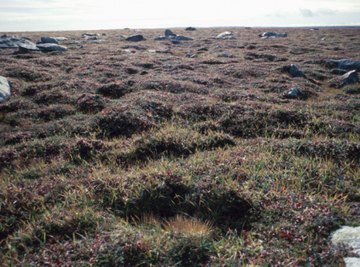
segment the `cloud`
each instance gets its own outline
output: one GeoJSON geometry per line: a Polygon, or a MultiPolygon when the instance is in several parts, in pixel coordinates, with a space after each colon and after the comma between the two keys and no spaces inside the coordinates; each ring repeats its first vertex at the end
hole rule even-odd
{"type": "Polygon", "coordinates": [[[337,13],[337,12],[336,10],[328,9],[319,9],[317,12],[317,14],[322,15],[333,15],[337,13]]]}
{"type": "Polygon", "coordinates": [[[305,17],[313,17],[314,15],[313,11],[309,9],[301,9],[299,10],[302,16],[305,17]]]}
{"type": "Polygon", "coordinates": [[[314,11],[310,9],[305,8],[301,8],[300,10],[299,8],[300,13],[303,17],[308,18],[320,16],[331,16],[337,14],[338,12],[337,10],[329,9],[323,9],[325,8],[314,10],[314,11]]]}

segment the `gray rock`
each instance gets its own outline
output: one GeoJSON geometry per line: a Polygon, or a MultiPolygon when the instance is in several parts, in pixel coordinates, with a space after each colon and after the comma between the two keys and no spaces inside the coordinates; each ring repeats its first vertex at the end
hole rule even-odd
{"type": "Polygon", "coordinates": [[[166,40],[170,40],[172,43],[177,44],[181,42],[179,41],[189,41],[194,39],[185,36],[177,35],[170,30],[168,29],[166,30],[165,31],[165,36],[156,37],[154,40],[159,41],[166,40]]]}
{"type": "Polygon", "coordinates": [[[59,42],[64,41],[68,40],[67,39],[66,37],[52,37],[59,42]]]}
{"type": "Polygon", "coordinates": [[[337,60],[331,59],[325,61],[325,65],[330,68],[333,68],[345,70],[355,70],[360,71],[360,61],[358,61],[347,59],[343,59],[337,60]]]}
{"type": "Polygon", "coordinates": [[[342,245],[347,245],[351,247],[352,248],[352,252],[354,252],[359,257],[344,258],[345,263],[347,267],[353,267],[360,266],[360,227],[354,227],[344,226],[332,234],[331,241],[335,246],[342,245]]]}
{"type": "Polygon", "coordinates": [[[2,76],[0,76],[0,103],[4,102],[10,97],[11,93],[10,85],[6,78],[2,76]]]}
{"type": "Polygon", "coordinates": [[[159,41],[168,40],[168,38],[164,36],[160,36],[153,39],[156,41],[159,41]]]}
{"type": "Polygon", "coordinates": [[[39,51],[39,50],[35,44],[35,48],[34,46],[30,46],[25,44],[21,44],[20,43],[18,52],[19,54],[23,54],[30,53],[35,51],[39,51]]]}
{"type": "Polygon", "coordinates": [[[136,35],[132,35],[126,38],[126,41],[137,42],[143,41],[146,40],[143,36],[143,35],[138,34],[136,35]]]}
{"type": "Polygon", "coordinates": [[[83,36],[82,37],[86,38],[87,37],[96,37],[100,35],[93,33],[85,33],[81,35],[83,36]]]}
{"type": "Polygon", "coordinates": [[[360,258],[350,257],[346,257],[345,259],[344,257],[345,266],[348,267],[359,267],[360,265],[360,258]]]}
{"type": "Polygon", "coordinates": [[[96,36],[85,36],[85,40],[88,41],[97,41],[99,38],[96,36]]]}
{"type": "Polygon", "coordinates": [[[226,31],[224,32],[223,32],[217,35],[216,38],[216,39],[220,39],[225,40],[235,39],[235,38],[232,32],[226,31]]]}
{"type": "Polygon", "coordinates": [[[196,31],[196,28],[192,27],[188,27],[184,29],[187,31],[196,31]]]}
{"type": "Polygon", "coordinates": [[[58,40],[54,39],[56,38],[50,37],[41,37],[41,43],[46,43],[59,44],[58,40]]]}
{"type": "Polygon", "coordinates": [[[166,29],[164,34],[166,35],[164,36],[168,38],[173,36],[174,37],[177,35],[173,33],[170,29],[166,29]]]}
{"type": "Polygon", "coordinates": [[[24,38],[19,38],[15,36],[10,36],[4,35],[0,37],[0,49],[13,48],[19,48],[20,46],[28,49],[29,50],[37,50],[36,46],[37,45],[32,42],[24,38]]]}
{"type": "Polygon", "coordinates": [[[343,74],[347,73],[347,71],[342,69],[332,69],[331,72],[331,74],[340,75],[345,75],[343,74]]]}
{"type": "Polygon", "coordinates": [[[300,89],[295,87],[295,88],[290,89],[284,96],[284,98],[291,99],[301,99],[303,95],[300,89]]]}
{"type": "Polygon", "coordinates": [[[67,47],[56,44],[51,44],[47,43],[45,44],[38,44],[37,47],[41,50],[39,51],[46,52],[63,52],[68,50],[67,47]]]}
{"type": "Polygon", "coordinates": [[[283,33],[269,32],[265,32],[259,35],[259,36],[264,39],[273,38],[283,38],[287,37],[287,33],[283,33]]]}
{"type": "Polygon", "coordinates": [[[290,64],[292,65],[284,66],[281,70],[282,72],[286,72],[290,74],[293,77],[305,77],[304,73],[294,64],[290,64]]]}
{"type": "Polygon", "coordinates": [[[357,73],[356,70],[353,70],[346,73],[340,77],[333,79],[330,83],[330,85],[334,87],[339,88],[359,82],[359,78],[357,73]]]}
{"type": "Polygon", "coordinates": [[[302,77],[306,76],[304,74],[296,65],[292,64],[291,63],[289,70],[290,75],[293,77],[302,77]]]}
{"type": "Polygon", "coordinates": [[[170,38],[175,40],[178,41],[187,41],[194,40],[192,38],[184,36],[178,35],[173,38],[170,38]]]}
{"type": "Polygon", "coordinates": [[[146,47],[144,47],[136,45],[127,45],[120,47],[123,49],[131,49],[140,50],[144,50],[142,51],[146,50],[146,47]]]}

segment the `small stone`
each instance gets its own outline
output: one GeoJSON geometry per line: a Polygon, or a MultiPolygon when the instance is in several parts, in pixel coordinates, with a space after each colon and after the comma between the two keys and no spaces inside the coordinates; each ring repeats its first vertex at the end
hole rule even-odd
{"type": "Polygon", "coordinates": [[[19,48],[19,46],[21,46],[29,50],[37,50],[36,46],[37,45],[32,42],[24,38],[19,38],[15,36],[10,36],[4,35],[0,37],[0,49],[3,48],[19,48]]]}
{"type": "Polygon", "coordinates": [[[88,37],[97,37],[98,35],[99,34],[91,33],[86,33],[82,34],[82,37],[85,37],[83,38],[88,37]]]}
{"type": "Polygon", "coordinates": [[[290,89],[284,96],[284,98],[291,99],[300,99],[302,97],[302,93],[300,89],[295,87],[295,88],[290,89]]]}
{"type": "Polygon", "coordinates": [[[353,70],[346,73],[340,77],[333,79],[330,83],[331,86],[333,87],[340,88],[345,86],[348,85],[354,84],[359,82],[359,78],[357,73],[356,70],[353,70]]]}
{"type": "Polygon", "coordinates": [[[177,35],[170,30],[171,29],[166,29],[164,35],[165,33],[165,37],[169,38],[170,37],[174,37],[177,35]]]}
{"type": "Polygon", "coordinates": [[[126,41],[137,42],[143,41],[146,40],[143,36],[143,35],[138,34],[136,35],[132,35],[126,38],[126,41]]]}
{"type": "Polygon", "coordinates": [[[184,36],[178,35],[173,38],[173,39],[177,41],[187,41],[194,40],[192,38],[184,36]]]}
{"type": "Polygon", "coordinates": [[[10,85],[8,81],[5,77],[1,76],[0,77],[0,103],[4,102],[10,97],[11,93],[10,85]]]}
{"type": "Polygon", "coordinates": [[[156,41],[159,41],[168,40],[168,38],[164,36],[160,36],[153,39],[156,41]]]}
{"type": "Polygon", "coordinates": [[[59,43],[55,38],[49,37],[41,37],[41,43],[48,43],[57,44],[59,43]]]}
{"type": "Polygon", "coordinates": [[[343,59],[337,60],[331,59],[325,61],[325,66],[329,68],[334,68],[344,70],[355,70],[360,71],[360,61],[358,61],[347,59],[343,59]]]}
{"type": "Polygon", "coordinates": [[[283,33],[269,32],[265,32],[259,35],[262,39],[275,38],[283,38],[287,37],[287,33],[283,33]]]}
{"type": "Polygon", "coordinates": [[[226,31],[224,32],[223,32],[217,35],[216,38],[216,39],[220,39],[225,40],[235,39],[235,38],[232,32],[226,31]]]}
{"type": "Polygon", "coordinates": [[[192,27],[188,27],[184,29],[187,31],[196,31],[196,28],[192,27]]]}
{"type": "Polygon", "coordinates": [[[59,42],[64,41],[68,40],[67,39],[66,37],[52,37],[59,42]]]}
{"type": "Polygon", "coordinates": [[[67,47],[56,44],[51,44],[47,43],[45,44],[38,44],[37,47],[43,52],[63,52],[68,50],[67,47]]]}
{"type": "Polygon", "coordinates": [[[288,73],[293,77],[305,77],[304,73],[294,64],[293,64],[286,66],[282,67],[281,71],[284,72],[288,73]]]}

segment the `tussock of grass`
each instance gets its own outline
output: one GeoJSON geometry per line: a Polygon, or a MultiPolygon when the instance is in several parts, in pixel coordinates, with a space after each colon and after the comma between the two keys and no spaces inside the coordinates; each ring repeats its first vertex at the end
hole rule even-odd
{"type": "Polygon", "coordinates": [[[164,226],[165,231],[168,231],[174,233],[174,234],[187,235],[191,236],[196,235],[208,236],[213,232],[212,228],[211,223],[207,222],[202,222],[196,219],[192,218],[188,218],[183,216],[178,215],[174,218],[168,219],[164,226]]]}
{"type": "Polygon", "coordinates": [[[221,147],[231,146],[235,145],[235,141],[228,135],[216,132],[210,132],[204,135],[189,129],[181,128],[171,125],[164,127],[158,131],[153,131],[135,139],[130,151],[121,153],[116,155],[117,162],[127,165],[152,159],[159,159],[162,157],[186,157],[199,151],[215,149],[221,147]]]}

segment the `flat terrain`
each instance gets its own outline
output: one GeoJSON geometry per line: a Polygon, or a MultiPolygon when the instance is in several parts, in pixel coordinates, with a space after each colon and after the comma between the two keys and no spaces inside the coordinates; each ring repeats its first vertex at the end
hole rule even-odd
{"type": "Polygon", "coordinates": [[[343,225],[360,226],[360,83],[338,87],[330,85],[344,73],[325,63],[330,59],[345,59],[360,60],[360,28],[340,29],[279,29],[289,34],[287,38],[261,39],[258,34],[272,29],[238,28],[213,28],[191,31],[172,29],[176,34],[192,37],[193,41],[155,41],[154,38],[164,34],[164,30],[125,30],[96,31],[98,40],[86,40],[81,36],[84,32],[16,33],[35,42],[42,36],[60,36],[68,38],[60,43],[68,48],[67,52],[18,54],[14,49],[0,49],[0,75],[11,81],[12,97],[0,107],[0,265],[37,266],[344,266],[342,257],[350,254],[347,247],[334,249],[329,242],[331,233],[343,225]],[[147,40],[135,43],[124,40],[123,35],[142,34],[147,40]],[[231,30],[237,39],[221,40],[213,38],[225,30],[231,30]],[[288,70],[293,63],[305,74],[294,78],[288,70]],[[291,98],[288,93],[291,88],[298,88],[300,94],[291,98]]]}

